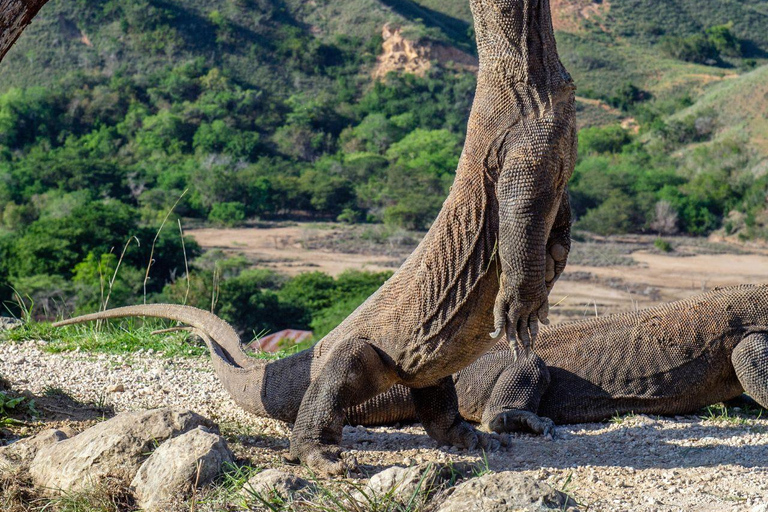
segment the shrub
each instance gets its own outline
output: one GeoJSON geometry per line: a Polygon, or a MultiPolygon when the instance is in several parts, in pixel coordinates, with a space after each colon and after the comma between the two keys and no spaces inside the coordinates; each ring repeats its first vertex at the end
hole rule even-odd
{"type": "Polygon", "coordinates": [[[654,242],[655,247],[663,252],[667,252],[667,253],[672,251],[672,245],[667,241],[661,238],[657,238],[654,242]]]}
{"type": "Polygon", "coordinates": [[[699,34],[695,34],[687,37],[677,36],[666,36],[661,39],[660,44],[662,51],[674,58],[684,61],[705,64],[714,64],[720,56],[717,47],[705,35],[699,34]]]}
{"type": "Polygon", "coordinates": [[[736,36],[732,32],[733,22],[726,23],[728,24],[712,26],[705,31],[708,40],[714,47],[719,54],[731,57],[742,57],[742,45],[736,36]]]}
{"type": "Polygon", "coordinates": [[[608,126],[598,126],[581,129],[578,134],[579,154],[583,155],[585,154],[620,153],[625,146],[630,143],[632,139],[628,132],[619,125],[610,125],[608,126]]]}
{"type": "Polygon", "coordinates": [[[238,202],[226,202],[222,203],[214,204],[208,216],[209,220],[217,224],[225,226],[235,226],[241,223],[245,218],[245,208],[243,204],[238,202]]]}

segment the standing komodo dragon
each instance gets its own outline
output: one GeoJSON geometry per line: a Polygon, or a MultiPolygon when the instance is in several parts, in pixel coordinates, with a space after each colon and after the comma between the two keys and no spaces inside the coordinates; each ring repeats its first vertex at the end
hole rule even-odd
{"type": "Polygon", "coordinates": [[[479,57],[477,89],[468,125],[468,133],[452,189],[430,231],[400,269],[371,297],[313,348],[268,367],[243,355],[234,332],[212,332],[214,339],[222,340],[218,370],[223,383],[245,410],[295,421],[289,454],[322,474],[339,474],[346,468],[338,456],[345,411],[400,384],[410,389],[415,411],[430,436],[442,443],[468,448],[497,443],[486,435],[479,435],[459,414],[452,376],[491,348],[502,334],[528,349],[537,335],[538,321],[546,322],[548,289],[563,269],[570,244],[570,213],[564,191],[575,162],[574,86],[557,55],[548,0],[471,0],[479,57]],[[291,378],[274,378],[272,371],[291,378]]]}
{"type": "MultiPolygon", "coordinates": [[[[516,360],[503,343],[454,376],[461,415],[498,432],[527,431],[542,434],[553,433],[553,422],[560,424],[597,421],[628,412],[665,415],[692,413],[704,406],[734,398],[746,391],[763,407],[768,407],[768,284],[719,288],[690,298],[637,312],[601,317],[542,329],[536,354],[516,360]]],[[[190,325],[208,343],[217,373],[236,402],[246,410],[290,422],[296,419],[296,408],[308,386],[312,363],[309,357],[293,357],[269,362],[250,359],[240,352],[238,336],[227,323],[208,312],[189,307],[170,305],[151,305],[120,308],[61,322],[58,326],[103,318],[146,316],[174,319],[190,325]],[[250,370],[234,369],[224,355],[225,351],[248,363],[250,370]]],[[[407,387],[396,385],[387,392],[346,411],[346,421],[353,424],[373,425],[419,420],[417,410],[407,387]]]]}

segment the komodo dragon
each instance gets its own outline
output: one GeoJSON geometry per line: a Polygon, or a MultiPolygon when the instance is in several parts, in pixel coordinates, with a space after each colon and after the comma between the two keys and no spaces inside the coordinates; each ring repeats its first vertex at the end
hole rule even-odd
{"type": "Polygon", "coordinates": [[[33,18],[48,0],[0,0],[0,61],[4,56],[21,34],[24,29],[30,24],[33,18]]]}
{"type": "MultiPolygon", "coordinates": [[[[454,376],[461,415],[499,433],[521,431],[543,434],[553,433],[553,422],[559,424],[597,421],[628,412],[666,415],[691,413],[705,406],[734,398],[746,391],[761,405],[768,408],[768,284],[716,289],[690,298],[635,312],[590,319],[542,329],[536,355],[515,360],[507,346],[502,343],[454,376]]],[[[274,361],[248,359],[241,351],[237,334],[227,323],[210,313],[186,306],[148,305],[119,308],[58,323],[64,325],[98,319],[137,316],[169,318],[191,325],[209,346],[217,374],[236,402],[244,409],[289,422],[296,420],[296,408],[307,388],[312,364],[311,355],[301,355],[274,361]],[[223,353],[236,354],[239,361],[247,361],[247,369],[234,368],[223,353]]],[[[419,420],[416,408],[406,387],[398,385],[386,392],[346,411],[345,420],[352,424],[374,425],[419,420]]]]}
{"type": "Polygon", "coordinates": [[[217,364],[225,386],[246,410],[295,422],[291,437],[290,456],[324,475],[344,472],[339,446],[345,411],[400,384],[410,389],[415,411],[429,435],[440,442],[466,448],[498,444],[492,437],[479,433],[460,417],[452,376],[491,348],[502,334],[528,350],[537,334],[539,320],[546,324],[548,289],[563,269],[570,244],[570,211],[563,191],[575,164],[574,83],[558,59],[548,0],[471,0],[479,57],[477,88],[468,124],[468,132],[452,189],[430,231],[400,269],[350,316],[312,348],[269,367],[245,357],[233,332],[213,331],[214,339],[224,339],[217,364]],[[273,370],[291,379],[273,378],[273,370]]]}

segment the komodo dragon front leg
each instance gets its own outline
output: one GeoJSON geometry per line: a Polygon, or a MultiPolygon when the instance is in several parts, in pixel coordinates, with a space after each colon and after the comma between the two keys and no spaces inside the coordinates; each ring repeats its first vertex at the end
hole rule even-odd
{"type": "Polygon", "coordinates": [[[546,273],[545,276],[547,291],[551,291],[554,285],[566,267],[567,259],[570,252],[571,244],[571,239],[570,235],[571,227],[571,208],[567,189],[563,191],[557,216],[551,230],[547,245],[546,273]]]}

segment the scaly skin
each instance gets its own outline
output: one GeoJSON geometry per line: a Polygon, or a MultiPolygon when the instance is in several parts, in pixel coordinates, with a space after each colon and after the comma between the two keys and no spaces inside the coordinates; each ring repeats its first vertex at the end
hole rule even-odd
{"type": "MultiPolygon", "coordinates": [[[[564,188],[575,163],[574,85],[557,57],[548,0],[471,0],[479,53],[478,86],[468,125],[468,134],[451,191],[429,232],[403,266],[372,296],[312,349],[268,366],[243,359],[233,340],[221,343],[227,353],[214,358],[223,384],[248,411],[296,420],[291,438],[291,458],[302,461],[321,474],[340,474],[346,469],[338,450],[346,411],[398,385],[410,388],[416,411],[429,434],[440,442],[466,448],[495,447],[496,441],[475,431],[460,417],[451,375],[470,364],[495,344],[490,331],[530,348],[538,330],[538,320],[546,321],[548,288],[556,280],[565,263],[569,245],[567,208],[561,208],[564,188]],[[291,377],[290,390],[270,388],[279,380],[269,377],[270,372],[284,369],[291,377]]],[[[134,314],[154,315],[153,310],[133,309],[134,314]]]]}
{"type": "MultiPolygon", "coordinates": [[[[608,316],[542,329],[536,355],[516,360],[503,342],[453,377],[461,415],[499,433],[517,431],[552,434],[554,424],[598,421],[629,412],[664,415],[689,414],[707,405],[736,398],[746,391],[763,407],[768,407],[768,285],[744,285],[710,291],[690,298],[633,313],[608,316]]],[[[313,349],[285,359],[269,362],[253,359],[242,353],[236,332],[222,320],[207,312],[184,306],[150,305],[127,307],[65,321],[61,325],[105,318],[148,316],[174,319],[190,325],[208,343],[216,371],[235,401],[248,412],[289,422],[296,420],[315,362],[313,349]]],[[[386,392],[344,411],[344,420],[353,424],[374,425],[420,420],[410,389],[398,384],[386,392]]]]}
{"type": "MultiPolygon", "coordinates": [[[[543,434],[553,432],[552,422],[562,424],[600,421],[618,414],[635,413],[659,415],[674,415],[692,413],[708,405],[737,398],[745,391],[763,407],[768,407],[768,284],[717,289],[683,300],[636,312],[602,317],[542,329],[535,355],[515,361],[507,346],[500,344],[454,376],[462,416],[500,433],[520,430],[543,434]]],[[[358,425],[410,420],[409,405],[399,398],[396,389],[352,411],[350,421],[358,425]],[[386,406],[402,415],[396,419],[382,417],[386,406]]]]}
{"type": "Polygon", "coordinates": [[[31,22],[34,16],[48,0],[0,0],[0,62],[22,32],[31,22]]]}

